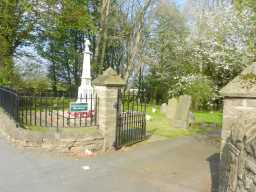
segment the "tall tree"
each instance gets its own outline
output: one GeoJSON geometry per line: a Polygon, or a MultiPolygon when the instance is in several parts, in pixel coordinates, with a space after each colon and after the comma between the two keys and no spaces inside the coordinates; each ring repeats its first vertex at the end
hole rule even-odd
{"type": "Polygon", "coordinates": [[[99,74],[105,69],[110,66],[117,70],[127,81],[136,68],[137,65],[141,65],[142,61],[139,61],[139,57],[143,49],[143,44],[146,33],[145,29],[146,27],[146,22],[147,14],[152,4],[152,0],[146,0],[142,1],[132,0],[127,1],[121,0],[101,0],[101,15],[100,30],[97,35],[97,44],[95,52],[96,52],[96,59],[97,70],[99,74]]]}
{"type": "Polygon", "coordinates": [[[110,15],[111,0],[101,0],[100,9],[100,15],[99,30],[97,36],[96,42],[95,57],[97,65],[97,73],[102,73],[102,72],[104,68],[104,62],[106,49],[107,43],[108,29],[109,13],[110,15]]]}
{"type": "Polygon", "coordinates": [[[251,48],[252,37],[252,33],[254,29],[253,25],[250,20],[250,13],[245,11],[240,14],[236,11],[232,5],[228,6],[224,6],[209,10],[204,10],[202,17],[197,21],[196,26],[197,26],[191,35],[191,42],[193,42],[195,63],[196,64],[201,66],[201,72],[212,79],[219,90],[221,88],[234,77],[246,66],[252,62],[252,54],[253,52],[251,48]]]}
{"type": "Polygon", "coordinates": [[[0,56],[0,84],[10,84],[14,77],[15,76],[14,69],[13,57],[19,56],[23,52],[18,52],[18,47],[28,44],[31,36],[31,32],[32,32],[35,26],[38,16],[38,5],[36,0],[2,0],[0,3],[0,45],[1,49],[0,56]]]}
{"type": "Polygon", "coordinates": [[[154,21],[152,25],[151,37],[148,41],[148,56],[150,59],[148,63],[150,64],[150,72],[146,79],[148,82],[148,90],[151,94],[151,98],[156,100],[158,102],[169,97],[169,91],[173,89],[173,87],[180,77],[189,73],[191,73],[195,70],[193,65],[186,61],[186,57],[183,57],[187,54],[187,50],[185,48],[185,41],[188,36],[188,29],[186,26],[186,21],[174,4],[171,4],[167,2],[159,2],[155,10],[155,14],[153,15],[154,21]]]}
{"type": "Polygon", "coordinates": [[[95,31],[95,27],[92,21],[92,18],[89,12],[89,1],[84,1],[80,0],[76,1],[63,0],[61,1],[51,1],[46,4],[45,11],[40,22],[40,30],[38,30],[39,40],[37,46],[38,53],[49,61],[49,76],[51,80],[53,92],[56,92],[58,85],[68,86],[69,89],[76,89],[80,83],[80,79],[82,63],[82,54],[84,47],[84,38],[91,32],[95,31]]]}

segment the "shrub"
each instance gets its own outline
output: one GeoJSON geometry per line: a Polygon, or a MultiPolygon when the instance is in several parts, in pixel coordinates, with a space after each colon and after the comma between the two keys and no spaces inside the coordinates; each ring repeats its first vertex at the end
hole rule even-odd
{"type": "Polygon", "coordinates": [[[191,95],[192,97],[192,109],[197,110],[205,110],[211,108],[211,107],[213,103],[212,103],[216,95],[215,96],[214,86],[213,82],[208,79],[207,77],[200,75],[188,75],[190,76],[185,76],[181,77],[169,92],[170,97],[174,97],[186,94],[187,95],[191,95]]]}

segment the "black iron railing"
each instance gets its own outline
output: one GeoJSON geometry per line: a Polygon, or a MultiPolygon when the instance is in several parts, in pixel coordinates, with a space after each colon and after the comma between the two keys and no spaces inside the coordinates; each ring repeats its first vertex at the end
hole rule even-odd
{"type": "Polygon", "coordinates": [[[84,105],[84,109],[72,110],[72,105],[77,105],[77,99],[73,97],[67,97],[63,96],[59,97],[35,96],[26,96],[20,95],[14,91],[6,88],[0,88],[0,106],[14,119],[22,126],[28,126],[45,127],[49,128],[51,127],[59,129],[60,128],[78,128],[95,126],[97,125],[98,97],[95,95],[87,95],[83,98],[79,98],[79,103],[84,105]]]}
{"type": "Polygon", "coordinates": [[[6,88],[4,88],[0,87],[0,105],[12,118],[18,122],[19,122],[19,98],[18,94],[14,91],[10,89],[6,88]]]}

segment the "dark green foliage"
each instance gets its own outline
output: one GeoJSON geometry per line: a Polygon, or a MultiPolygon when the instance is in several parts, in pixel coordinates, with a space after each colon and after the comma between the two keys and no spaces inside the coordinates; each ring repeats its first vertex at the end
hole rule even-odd
{"type": "Polygon", "coordinates": [[[200,110],[204,110],[208,109],[212,110],[215,97],[215,92],[213,87],[214,87],[213,83],[209,80],[205,78],[199,78],[191,82],[191,84],[184,85],[184,90],[183,94],[191,95],[192,97],[192,109],[197,111],[200,110]]]}
{"type": "Polygon", "coordinates": [[[234,2],[238,9],[249,8],[255,11],[256,13],[256,5],[255,0],[235,0],[234,2]]]}
{"type": "Polygon", "coordinates": [[[186,45],[185,40],[188,36],[188,30],[185,19],[177,9],[176,7],[167,3],[158,5],[156,16],[156,21],[157,25],[149,46],[150,52],[153,56],[149,55],[152,57],[152,62],[150,67],[150,71],[145,80],[145,86],[147,94],[151,99],[151,102],[161,103],[167,101],[170,96],[169,92],[178,81],[180,77],[194,72],[198,71],[198,67],[191,62],[190,58],[190,50],[186,49],[186,45]]]}
{"type": "Polygon", "coordinates": [[[38,33],[37,49],[39,54],[50,62],[48,76],[51,82],[52,91],[57,92],[59,86],[64,84],[65,89],[71,91],[75,89],[79,86],[81,72],[83,51],[84,47],[84,37],[91,37],[87,34],[94,32],[96,29],[89,11],[88,5],[89,1],[75,1],[64,0],[60,1],[52,1],[48,6],[48,10],[42,15],[42,19],[40,21],[40,30],[38,33]],[[57,10],[56,7],[60,7],[57,10]]]}
{"type": "Polygon", "coordinates": [[[13,58],[14,56],[18,56],[23,53],[17,52],[17,48],[24,45],[28,44],[31,37],[31,33],[34,27],[37,16],[34,4],[34,1],[22,0],[1,0],[0,3],[0,45],[1,49],[0,54],[0,85],[11,85],[15,83],[17,76],[14,69],[13,58]]]}

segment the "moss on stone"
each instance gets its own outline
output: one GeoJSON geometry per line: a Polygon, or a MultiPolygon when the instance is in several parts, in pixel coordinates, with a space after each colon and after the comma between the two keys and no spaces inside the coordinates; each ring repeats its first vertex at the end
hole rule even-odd
{"type": "Polygon", "coordinates": [[[248,74],[241,75],[240,79],[241,77],[241,80],[249,82],[256,82],[256,74],[252,73],[248,73],[248,74]]]}
{"type": "Polygon", "coordinates": [[[241,82],[242,86],[243,87],[249,89],[254,86],[256,85],[256,74],[252,73],[248,73],[246,74],[242,74],[240,77],[241,82]]]}
{"type": "Polygon", "coordinates": [[[125,81],[110,67],[105,71],[104,71],[102,75],[98,76],[98,78],[97,78],[93,81],[93,85],[104,86],[119,86],[121,87],[125,85],[125,81]]]}

